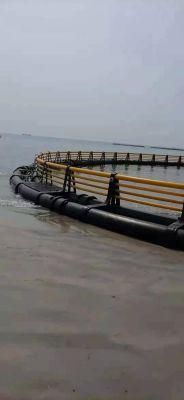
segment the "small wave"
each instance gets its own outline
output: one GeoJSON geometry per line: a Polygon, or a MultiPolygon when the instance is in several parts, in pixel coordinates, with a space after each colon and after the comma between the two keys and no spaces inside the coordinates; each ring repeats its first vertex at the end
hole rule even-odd
{"type": "Polygon", "coordinates": [[[25,201],[20,198],[18,199],[12,199],[14,200],[10,199],[9,200],[7,199],[0,199],[0,207],[6,207],[23,208],[34,208],[38,206],[36,206],[32,203],[27,201],[25,201]]]}

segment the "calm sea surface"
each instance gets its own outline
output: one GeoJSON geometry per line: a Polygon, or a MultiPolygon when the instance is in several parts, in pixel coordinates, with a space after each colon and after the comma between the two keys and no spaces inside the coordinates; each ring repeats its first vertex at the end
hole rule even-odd
{"type": "MultiPolygon", "coordinates": [[[[172,399],[183,400],[184,394],[184,317],[184,271],[183,252],[178,252],[109,232],[54,213],[25,201],[10,190],[9,179],[12,171],[18,166],[32,163],[36,153],[48,150],[86,150],[143,152],[140,148],[117,146],[105,143],[12,135],[5,135],[0,140],[0,318],[0,400],[125,400],[172,399]]],[[[123,173],[139,176],[178,181],[184,181],[184,170],[173,168],[123,166],[117,168],[123,173]]],[[[145,152],[153,152],[148,147],[145,152]]]]}
{"type": "MultiPolygon", "coordinates": [[[[0,140],[0,185],[1,189],[0,194],[0,213],[5,206],[9,210],[11,207],[11,211],[16,208],[25,209],[31,208],[36,215],[35,207],[21,199],[20,197],[13,194],[9,186],[9,177],[14,169],[18,166],[23,165],[28,165],[33,162],[35,155],[43,151],[55,151],[59,150],[64,151],[70,150],[105,151],[134,152],[148,152],[152,153],[153,149],[147,147],[145,149],[136,147],[118,146],[108,143],[72,140],[55,138],[38,137],[15,135],[4,135],[0,140]]],[[[129,166],[117,166],[117,170],[124,174],[135,176],[149,177],[153,179],[161,179],[182,182],[184,181],[184,168],[178,169],[174,167],[162,168],[163,167],[129,166]]],[[[154,150],[154,153],[166,154],[166,151],[162,150],[154,150]]],[[[178,151],[167,151],[167,154],[178,154],[178,151]]],[[[107,171],[111,171],[111,167],[109,166],[104,167],[107,171]]],[[[184,152],[180,152],[181,156],[184,152]]]]}

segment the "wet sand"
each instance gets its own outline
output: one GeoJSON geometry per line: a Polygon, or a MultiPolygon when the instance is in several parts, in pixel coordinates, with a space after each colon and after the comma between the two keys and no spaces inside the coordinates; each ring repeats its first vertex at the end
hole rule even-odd
{"type": "Polygon", "coordinates": [[[17,222],[12,215],[1,217],[0,228],[0,252],[1,256],[0,269],[0,392],[3,400],[71,400],[164,400],[184,399],[184,317],[184,253],[166,249],[122,236],[74,221],[68,218],[40,211],[36,216],[25,216],[17,222]]]}

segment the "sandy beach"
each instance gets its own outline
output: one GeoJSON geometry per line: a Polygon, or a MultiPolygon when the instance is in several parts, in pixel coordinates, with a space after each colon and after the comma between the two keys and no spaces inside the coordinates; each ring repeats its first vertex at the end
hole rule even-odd
{"type": "Polygon", "coordinates": [[[183,355],[184,345],[183,333],[184,287],[183,253],[170,250],[99,229],[44,210],[37,210],[36,215],[26,214],[20,219],[21,214],[9,213],[1,217],[0,230],[1,239],[0,244],[1,259],[0,268],[0,385],[2,399],[19,400],[43,399],[50,400],[106,400],[120,400],[183,399],[184,363],[183,355]]]}
{"type": "Polygon", "coordinates": [[[184,45],[184,0],[61,0],[0,0],[1,55],[0,72],[0,346],[0,400],[184,400],[184,252],[137,240],[133,236],[178,247],[183,245],[184,230],[184,45]],[[67,215],[96,224],[92,226],[60,214],[65,211],[67,215]],[[131,236],[110,232],[110,228],[131,236]],[[99,208],[99,200],[109,207],[99,208]],[[86,172],[77,167],[91,169],[86,172]]]}

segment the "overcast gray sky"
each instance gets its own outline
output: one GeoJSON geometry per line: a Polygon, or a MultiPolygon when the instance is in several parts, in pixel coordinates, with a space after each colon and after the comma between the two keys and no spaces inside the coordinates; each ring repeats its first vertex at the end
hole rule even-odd
{"type": "Polygon", "coordinates": [[[0,86],[1,90],[0,103],[0,131],[16,133],[28,132],[32,134],[136,143],[184,146],[184,0],[0,0],[0,86]]]}

